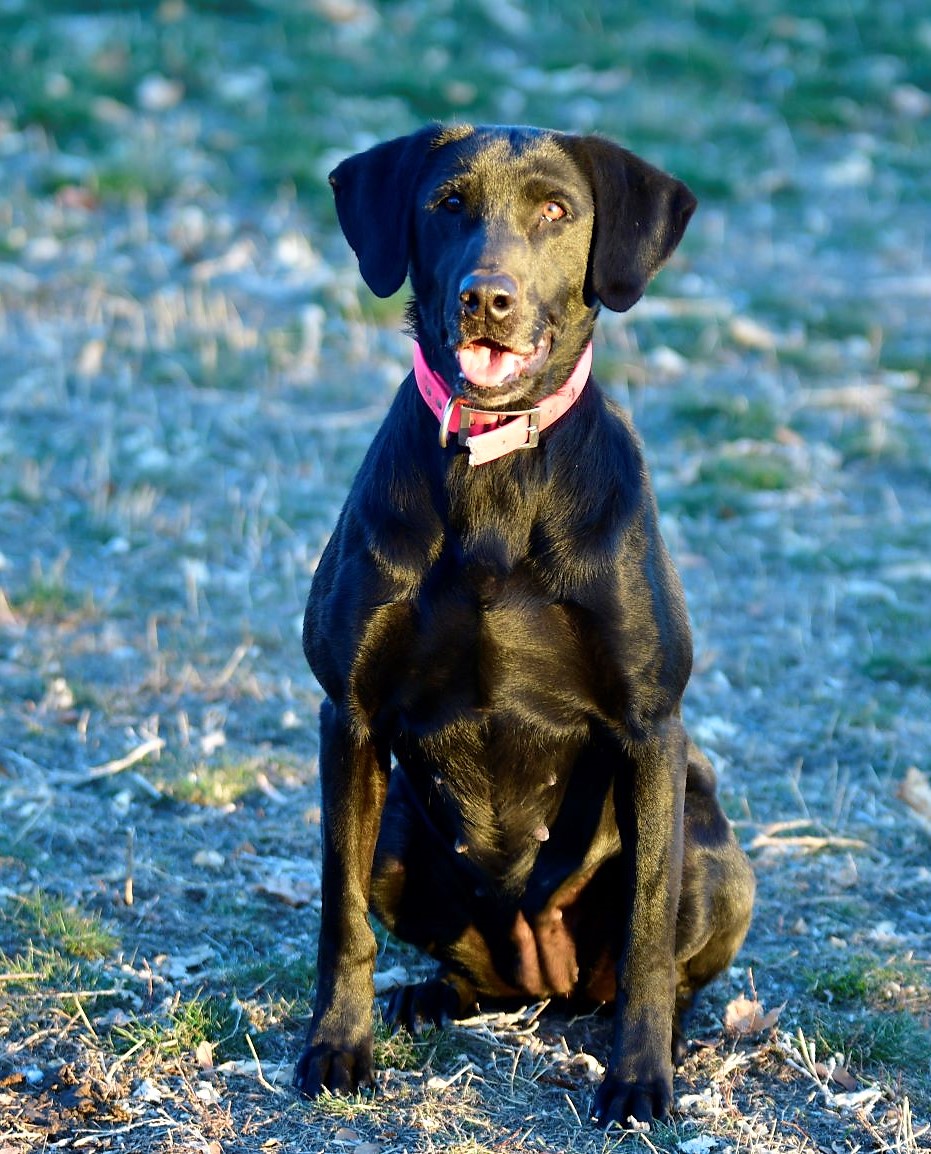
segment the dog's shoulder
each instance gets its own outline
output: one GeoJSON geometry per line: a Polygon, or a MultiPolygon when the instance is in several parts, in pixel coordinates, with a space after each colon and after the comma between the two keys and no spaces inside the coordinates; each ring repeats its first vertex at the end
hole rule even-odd
{"type": "Polygon", "coordinates": [[[587,519],[590,513],[614,521],[626,522],[651,497],[650,482],[641,440],[628,413],[611,399],[593,379],[577,403],[571,418],[555,426],[547,451],[550,461],[548,471],[562,500],[573,517],[587,519]]]}
{"type": "Polygon", "coordinates": [[[402,382],[382,423],[374,435],[354,479],[338,521],[319,564],[314,586],[319,589],[337,580],[361,582],[370,590],[379,578],[388,585],[404,585],[416,580],[435,553],[444,530],[435,497],[438,482],[435,468],[418,447],[429,433],[436,437],[436,423],[418,398],[412,375],[402,382]],[[347,565],[354,567],[351,576],[342,571],[347,565]]]}

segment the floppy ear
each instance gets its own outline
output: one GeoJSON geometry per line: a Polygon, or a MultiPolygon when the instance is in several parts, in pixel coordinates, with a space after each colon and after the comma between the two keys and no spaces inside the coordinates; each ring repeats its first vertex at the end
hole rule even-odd
{"type": "Polygon", "coordinates": [[[344,235],[358,258],[361,275],[371,290],[378,296],[388,297],[400,288],[407,274],[410,255],[410,238],[413,209],[413,191],[423,160],[440,129],[432,124],[413,134],[385,142],[341,162],[328,178],[334,192],[338,219],[344,235]]]}
{"type": "Polygon", "coordinates": [[[698,202],[687,186],[610,141],[596,136],[569,136],[562,139],[567,149],[591,180],[595,209],[594,231],[590,253],[586,292],[589,297],[599,299],[609,310],[625,312],[641,297],[649,281],[677,247],[698,202]]]}

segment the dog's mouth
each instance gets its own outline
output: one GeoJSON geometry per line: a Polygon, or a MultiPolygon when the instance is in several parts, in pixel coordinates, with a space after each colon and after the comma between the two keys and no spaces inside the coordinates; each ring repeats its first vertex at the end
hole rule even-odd
{"type": "Polygon", "coordinates": [[[487,339],[473,341],[459,347],[457,354],[461,374],[468,383],[479,389],[492,389],[513,383],[520,378],[534,375],[543,367],[550,353],[552,335],[548,333],[528,352],[520,352],[487,339]]]}

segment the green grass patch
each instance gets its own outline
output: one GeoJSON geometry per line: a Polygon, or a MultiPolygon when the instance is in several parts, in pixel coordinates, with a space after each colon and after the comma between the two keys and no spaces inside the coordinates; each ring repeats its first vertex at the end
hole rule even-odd
{"type": "Polygon", "coordinates": [[[57,951],[69,958],[90,961],[103,960],[119,946],[119,939],[102,924],[99,915],[80,911],[60,897],[36,890],[31,895],[14,897],[0,911],[0,933],[19,941],[28,943],[30,948],[57,951]]]}
{"type": "Polygon", "coordinates": [[[845,1007],[859,1004],[877,1010],[897,1010],[902,1009],[931,1011],[931,985],[926,967],[904,960],[879,961],[875,956],[861,953],[852,953],[830,968],[806,971],[805,978],[809,992],[834,1006],[845,1007]]]}
{"type": "Polygon", "coordinates": [[[912,1014],[907,1011],[884,1013],[873,1011],[853,1016],[840,1013],[820,1013],[816,1015],[814,1036],[820,1053],[843,1054],[851,1064],[865,1075],[880,1075],[886,1068],[914,1072],[928,1071],[931,1051],[931,1031],[912,1014]]]}
{"type": "Polygon", "coordinates": [[[176,801],[185,804],[220,808],[240,802],[248,795],[256,791],[258,775],[267,769],[267,762],[261,758],[254,758],[243,761],[220,759],[215,763],[200,762],[191,769],[180,771],[179,776],[171,776],[163,771],[152,781],[162,793],[176,801]]]}
{"type": "Polygon", "coordinates": [[[236,999],[213,994],[200,993],[188,999],[178,993],[163,1016],[135,1015],[130,1021],[113,1027],[110,1033],[111,1041],[118,1053],[144,1049],[160,1055],[189,1055],[195,1053],[202,1043],[208,1043],[212,1049],[214,1061],[222,1061],[249,1053],[245,1035],[249,1022],[236,999]]]}
{"type": "Polygon", "coordinates": [[[881,651],[874,654],[863,666],[864,672],[875,681],[893,681],[902,686],[931,688],[931,651],[917,654],[899,651],[881,651]]]}
{"type": "Polygon", "coordinates": [[[660,492],[661,505],[667,512],[690,516],[713,515],[722,518],[737,516],[754,507],[754,501],[760,494],[790,491],[800,480],[797,469],[769,445],[760,441],[753,451],[730,453],[726,450],[707,456],[701,461],[694,478],[682,485],[674,482],[660,492]]]}
{"type": "MultiPolygon", "coordinates": [[[[40,948],[31,942],[27,942],[10,954],[0,949],[0,970],[5,976],[1,989],[11,1000],[16,996],[45,996],[51,991],[58,993],[93,990],[106,983],[99,966],[74,958],[55,948],[40,948]]],[[[5,929],[0,915],[0,933],[5,929]]]]}
{"type": "Polygon", "coordinates": [[[931,1072],[931,988],[925,968],[906,961],[881,961],[870,955],[854,953],[829,968],[808,971],[804,976],[809,993],[829,1003],[815,1012],[813,1033],[820,1053],[844,1054],[848,1063],[868,1077],[885,1077],[889,1071],[903,1071],[908,1081],[916,1077],[913,1095],[922,1093],[920,1078],[931,1072]]]}
{"type": "MultiPolygon", "coordinates": [[[[297,956],[285,959],[267,958],[245,961],[226,970],[224,977],[227,984],[238,990],[242,997],[254,997],[263,995],[295,1002],[307,999],[316,979],[316,965],[310,957],[297,956]]],[[[264,921],[266,917],[264,909],[261,915],[264,921]]]]}
{"type": "Polygon", "coordinates": [[[714,488],[745,493],[785,491],[791,489],[798,480],[795,471],[789,463],[772,453],[765,444],[760,444],[758,452],[737,455],[719,454],[704,461],[699,468],[699,480],[714,488]]]}
{"type": "Polygon", "coordinates": [[[427,1067],[446,1068],[462,1050],[462,1039],[457,1037],[454,1030],[426,1027],[420,1035],[415,1036],[405,1029],[396,1029],[382,1020],[380,1013],[376,1006],[374,1056],[377,1067],[404,1071],[421,1070],[427,1067]]]}
{"type": "Polygon", "coordinates": [[[66,584],[62,578],[54,574],[38,574],[33,576],[22,591],[11,596],[10,603],[15,611],[27,618],[54,621],[80,613],[91,613],[94,607],[92,595],[87,591],[79,591],[66,584]]]}
{"type": "Polygon", "coordinates": [[[770,440],[780,425],[771,406],[765,400],[732,395],[710,396],[695,393],[673,400],[672,412],[677,422],[709,443],[713,444],[744,439],[766,441],[770,440]]]}

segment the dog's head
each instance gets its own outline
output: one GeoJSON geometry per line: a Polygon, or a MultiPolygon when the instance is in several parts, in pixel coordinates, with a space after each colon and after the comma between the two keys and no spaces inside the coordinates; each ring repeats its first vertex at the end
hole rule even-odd
{"type": "Polygon", "coordinates": [[[433,125],[346,159],[331,174],[340,224],[358,259],[363,278],[375,294],[386,297],[399,290],[409,272],[413,291],[411,321],[428,363],[471,402],[487,409],[533,403],[564,383],[590,336],[599,305],[625,312],[641,297],[649,281],[678,245],[695,207],[695,198],[685,185],[606,139],[525,128],[459,126],[446,129],[433,125]]]}

